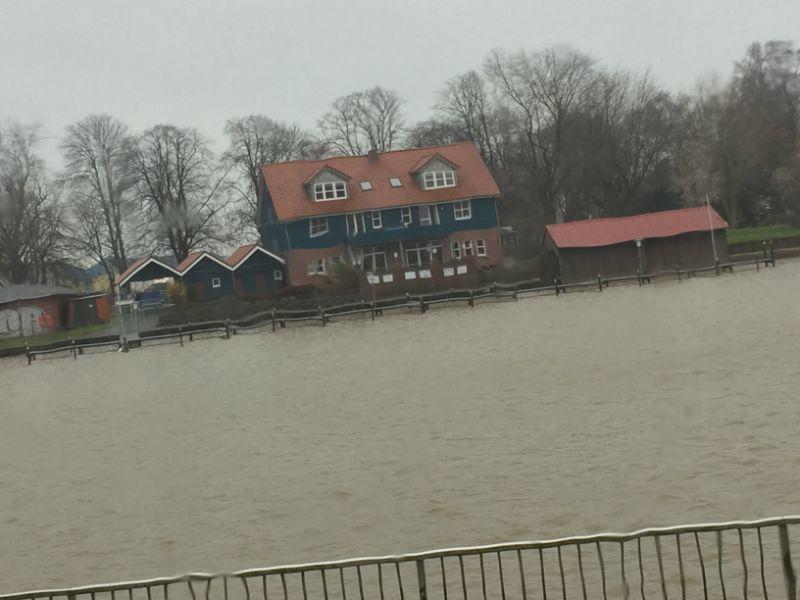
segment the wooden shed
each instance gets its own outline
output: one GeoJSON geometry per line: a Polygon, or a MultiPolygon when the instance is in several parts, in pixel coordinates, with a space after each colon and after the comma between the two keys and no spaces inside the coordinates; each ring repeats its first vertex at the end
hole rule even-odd
{"type": "Polygon", "coordinates": [[[544,241],[546,252],[543,276],[549,280],[557,278],[566,283],[595,280],[599,275],[605,278],[670,271],[695,269],[714,266],[716,261],[727,262],[728,254],[725,232],[727,224],[713,208],[704,206],[615,218],[602,218],[547,225],[544,241]]]}

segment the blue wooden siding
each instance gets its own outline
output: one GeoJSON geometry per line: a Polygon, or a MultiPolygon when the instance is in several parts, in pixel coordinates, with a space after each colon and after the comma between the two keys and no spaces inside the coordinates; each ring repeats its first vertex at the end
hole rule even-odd
{"type": "Polygon", "coordinates": [[[242,293],[254,295],[267,291],[271,291],[284,287],[286,279],[285,266],[275,259],[257,251],[244,263],[239,266],[234,272],[235,277],[239,279],[242,293]],[[276,279],[275,274],[276,270],[282,274],[282,279],[276,279]],[[261,285],[265,286],[266,290],[261,289],[261,285]]]}
{"type": "MultiPolygon", "coordinates": [[[[369,212],[364,213],[364,223],[367,229],[363,232],[360,212],[358,217],[359,231],[358,235],[348,235],[346,215],[336,215],[328,216],[328,233],[311,238],[308,218],[281,224],[273,216],[271,221],[262,223],[262,238],[266,247],[281,251],[286,250],[286,243],[279,242],[288,235],[290,249],[304,249],[325,248],[347,243],[357,245],[374,245],[392,241],[420,239],[445,236],[457,231],[492,228],[498,225],[494,198],[480,198],[471,200],[472,215],[470,219],[455,220],[454,203],[444,203],[431,206],[431,211],[436,210],[439,217],[439,225],[424,226],[420,224],[420,207],[416,205],[410,207],[412,214],[412,223],[407,226],[402,226],[400,208],[387,209],[381,210],[382,227],[378,229],[373,228],[369,212]]],[[[262,203],[262,214],[267,218],[274,214],[271,201],[262,203]]],[[[269,198],[267,193],[263,199],[269,198]]]]}
{"type": "Polygon", "coordinates": [[[267,248],[274,252],[284,252],[289,249],[285,225],[278,220],[271,197],[261,175],[259,190],[260,195],[259,210],[259,229],[263,245],[267,248]]]}
{"type": "Polygon", "coordinates": [[[198,261],[190,271],[183,276],[183,281],[191,297],[195,297],[196,291],[201,284],[202,286],[202,295],[201,299],[205,300],[218,298],[229,295],[234,294],[233,277],[231,271],[208,258],[204,257],[198,261]],[[221,285],[217,288],[213,288],[212,281],[214,277],[219,277],[221,285]]]}

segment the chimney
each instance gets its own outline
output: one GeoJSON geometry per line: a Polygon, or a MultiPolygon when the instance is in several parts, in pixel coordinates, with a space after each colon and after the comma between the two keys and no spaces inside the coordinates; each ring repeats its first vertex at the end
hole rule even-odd
{"type": "Polygon", "coordinates": [[[378,160],[378,152],[376,148],[373,148],[368,151],[367,157],[369,162],[375,164],[378,160]]]}

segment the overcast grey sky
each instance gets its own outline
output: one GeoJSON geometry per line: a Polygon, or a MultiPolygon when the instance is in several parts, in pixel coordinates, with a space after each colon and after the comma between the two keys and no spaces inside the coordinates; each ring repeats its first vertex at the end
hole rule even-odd
{"type": "MultiPolygon", "coordinates": [[[[126,121],[137,131],[159,122],[196,126],[221,146],[223,121],[230,116],[258,113],[312,127],[334,97],[377,84],[395,89],[408,99],[407,112],[411,120],[426,118],[445,79],[479,65],[492,47],[533,49],[564,42],[593,55],[609,66],[651,71],[658,81],[672,90],[690,90],[698,79],[714,72],[726,75],[751,41],[773,39],[796,39],[800,30],[800,0],[438,0],[226,0],[0,0],[0,120],[40,121],[51,140],[61,135],[65,125],[92,112],[108,112],[126,121]]],[[[55,142],[50,142],[45,154],[54,168],[55,142]]]]}

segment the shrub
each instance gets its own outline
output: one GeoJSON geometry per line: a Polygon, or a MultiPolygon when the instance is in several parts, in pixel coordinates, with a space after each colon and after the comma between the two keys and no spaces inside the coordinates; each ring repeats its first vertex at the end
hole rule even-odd
{"type": "Polygon", "coordinates": [[[185,307],[188,301],[188,294],[185,285],[179,281],[174,281],[167,286],[166,291],[166,295],[174,305],[181,307],[185,307]]]}

